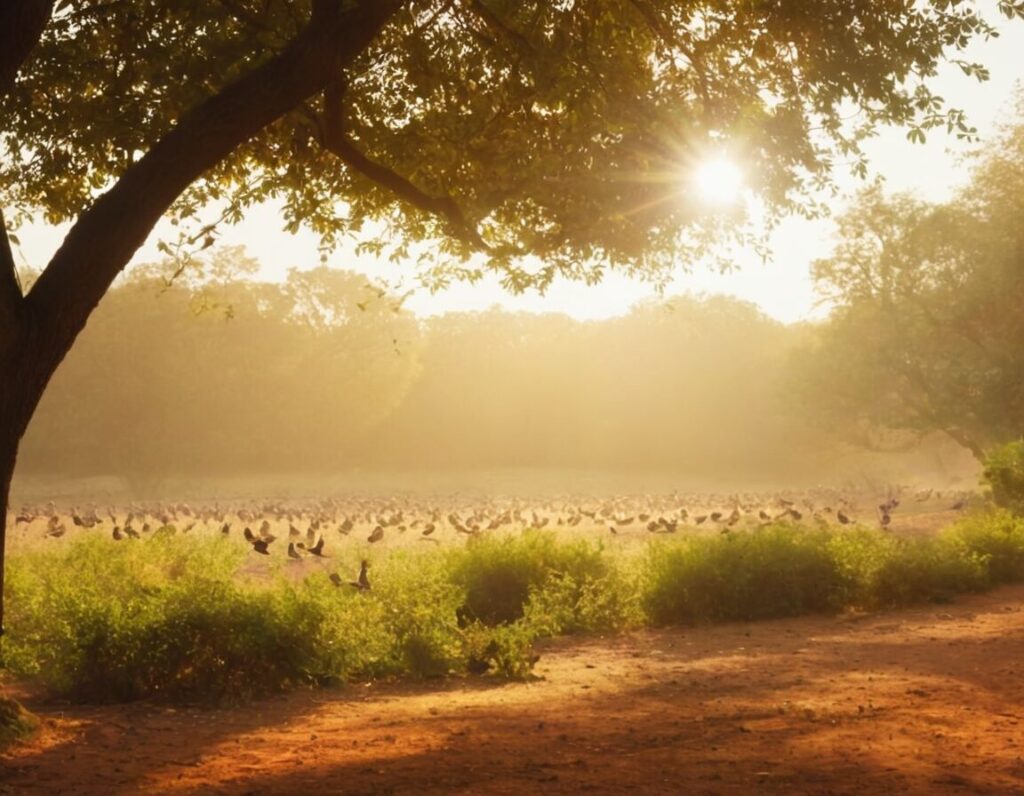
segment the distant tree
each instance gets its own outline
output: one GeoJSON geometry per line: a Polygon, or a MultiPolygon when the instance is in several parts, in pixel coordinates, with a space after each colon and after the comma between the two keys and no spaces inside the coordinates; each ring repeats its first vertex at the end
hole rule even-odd
{"type": "Polygon", "coordinates": [[[906,196],[886,197],[878,185],[864,192],[855,207],[839,221],[839,242],[832,256],[814,264],[814,276],[821,290],[837,304],[830,320],[816,332],[817,343],[802,355],[797,366],[799,388],[809,412],[831,427],[875,443],[943,431],[982,460],[990,447],[1020,437],[1024,430],[1024,324],[1024,234],[1019,221],[1024,208],[1024,125],[1009,127],[978,159],[970,185],[951,203],[933,206],[906,196]]]}
{"type": "MultiPolygon", "coordinates": [[[[941,62],[992,31],[970,2],[845,0],[810,3],[678,3],[661,0],[585,0],[578,2],[483,0],[214,0],[207,2],[77,0],[5,0],[0,6],[1,205],[13,222],[40,211],[48,221],[72,221],[67,236],[27,295],[19,287],[5,227],[0,240],[0,518],[4,516],[18,445],[47,384],[108,288],[164,214],[191,220],[212,203],[229,223],[254,202],[273,197],[283,205],[288,228],[309,224],[329,246],[373,221],[383,232],[366,243],[402,258],[413,242],[434,238],[438,280],[476,275],[478,255],[513,288],[546,284],[558,273],[594,279],[609,265],[652,273],[702,249],[708,227],[679,178],[689,164],[724,146],[746,162],[752,185],[775,211],[792,208],[822,181],[837,158],[860,164],[859,136],[884,123],[907,125],[914,136],[939,123],[962,124],[927,87],[941,62]],[[864,123],[852,131],[843,121],[854,108],[864,123]]],[[[207,245],[216,228],[201,227],[181,244],[207,245]]],[[[1024,0],[999,0],[1006,16],[1024,16],[1024,0]]],[[[964,62],[964,70],[983,77],[981,68],[964,62]]]]}
{"type": "Polygon", "coordinates": [[[110,292],[52,382],[23,441],[21,460],[28,472],[121,476],[144,491],[168,476],[324,470],[357,461],[372,432],[394,410],[417,375],[419,332],[415,319],[387,294],[380,295],[355,273],[323,268],[292,272],[283,284],[225,278],[252,271],[252,263],[240,249],[228,249],[198,261],[188,278],[168,286],[158,273],[167,267],[141,267],[110,292]]]}

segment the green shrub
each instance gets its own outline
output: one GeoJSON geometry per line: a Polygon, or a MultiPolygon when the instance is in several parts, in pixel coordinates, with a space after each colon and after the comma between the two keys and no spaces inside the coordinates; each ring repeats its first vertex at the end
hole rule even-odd
{"type": "Polygon", "coordinates": [[[1007,511],[994,510],[969,516],[942,532],[939,538],[960,547],[966,554],[980,558],[984,561],[990,583],[997,584],[1024,580],[1024,522],[1007,511]]]}
{"type": "Polygon", "coordinates": [[[754,532],[737,532],[722,536],[691,537],[652,545],[648,560],[644,602],[648,615],[657,624],[684,622],[763,619],[838,608],[837,594],[841,593],[841,576],[828,550],[829,534],[777,524],[754,532]]]}
{"type": "MultiPolygon", "coordinates": [[[[128,700],[153,696],[181,700],[235,700],[301,684],[320,684],[396,676],[434,677],[467,670],[473,647],[457,620],[457,610],[465,601],[465,592],[452,576],[453,560],[445,554],[393,555],[374,571],[372,592],[336,587],[323,572],[296,582],[272,575],[256,580],[239,573],[248,551],[224,538],[195,539],[165,534],[142,542],[114,545],[99,536],[84,536],[58,548],[20,552],[11,558],[7,583],[9,633],[3,642],[4,665],[17,674],[37,678],[56,694],[87,701],[128,700]]],[[[529,670],[532,654],[527,648],[537,633],[525,627],[505,636],[483,626],[480,633],[485,647],[493,635],[505,640],[491,670],[517,676],[529,670]]]]}
{"type": "Polygon", "coordinates": [[[514,622],[522,618],[532,591],[541,588],[551,578],[564,578],[569,587],[565,600],[577,602],[582,584],[588,581],[599,581],[607,575],[608,567],[601,546],[582,540],[560,542],[554,534],[530,530],[517,537],[484,537],[452,553],[451,572],[453,581],[464,590],[465,598],[460,614],[466,620],[475,620],[491,626],[514,622]]]}
{"type": "MultiPolygon", "coordinates": [[[[84,535],[60,546],[19,550],[9,558],[7,580],[8,633],[2,641],[3,665],[17,675],[37,678],[55,694],[91,701],[161,697],[177,700],[233,700],[303,684],[316,685],[401,676],[432,677],[466,673],[525,678],[533,668],[535,639],[563,633],[605,631],[642,625],[770,618],[853,607],[874,608],[945,599],[959,593],[1024,579],[1024,521],[1004,509],[969,515],[934,538],[909,539],[866,528],[814,530],[784,524],[723,535],[684,535],[656,540],[633,552],[544,532],[485,537],[460,549],[394,553],[374,563],[370,592],[335,586],[323,570],[298,581],[283,577],[282,563],[254,573],[247,547],[222,537],[194,538],[166,533],[138,542],[115,544],[99,536],[84,535]]],[[[356,561],[340,561],[340,572],[356,571],[356,561]]]]}
{"type": "Polygon", "coordinates": [[[25,739],[33,735],[39,727],[39,719],[27,711],[15,700],[0,696],[0,753],[12,744],[25,739]]]}
{"type": "Polygon", "coordinates": [[[984,463],[983,478],[990,488],[995,505],[1008,509],[1016,514],[1024,514],[1024,440],[1006,443],[994,449],[987,456],[984,463]]]}

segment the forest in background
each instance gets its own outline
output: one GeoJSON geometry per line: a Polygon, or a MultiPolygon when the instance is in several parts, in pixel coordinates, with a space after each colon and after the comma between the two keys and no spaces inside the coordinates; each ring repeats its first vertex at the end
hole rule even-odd
{"type": "Polygon", "coordinates": [[[563,315],[514,313],[499,309],[418,319],[389,294],[352,272],[323,268],[291,272],[283,284],[250,280],[256,265],[241,249],[223,248],[206,261],[202,271],[168,284],[165,265],[138,269],[106,298],[55,378],[25,439],[18,467],[20,476],[120,477],[144,494],[167,478],[307,474],[354,470],[470,470],[511,468],[673,472],[684,478],[760,484],[805,483],[870,477],[896,465],[897,474],[924,467],[931,478],[951,479],[964,472],[964,460],[949,444],[934,440],[899,457],[871,457],[805,415],[794,380],[794,364],[804,357],[813,327],[781,325],[738,299],[676,296],[638,306],[625,316],[585,323],[563,315]]]}

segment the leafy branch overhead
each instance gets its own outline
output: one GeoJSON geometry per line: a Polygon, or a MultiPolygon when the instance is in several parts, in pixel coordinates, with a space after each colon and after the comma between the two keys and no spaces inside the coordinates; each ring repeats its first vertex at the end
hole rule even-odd
{"type": "MultiPolygon", "coordinates": [[[[810,193],[828,183],[835,166],[865,170],[860,142],[881,124],[905,125],[915,141],[940,124],[963,136],[973,133],[966,120],[927,86],[942,61],[951,59],[982,80],[985,68],[957,56],[970,41],[997,34],[972,3],[940,0],[917,4],[848,0],[737,3],[612,0],[566,3],[495,0],[412,0],[389,3],[312,3],[324,15],[376,5],[382,25],[352,57],[311,82],[321,84],[187,181],[170,212],[203,228],[207,204],[229,207],[224,221],[236,220],[253,204],[273,197],[283,204],[288,228],[310,227],[331,247],[352,234],[399,253],[416,241],[433,240],[427,260],[441,273],[473,274],[468,261],[501,271],[512,290],[545,283],[559,273],[592,280],[610,265],[653,276],[702,253],[720,231],[721,219],[695,201],[685,178],[696,162],[722,149],[743,162],[751,184],[774,211],[818,212],[810,193]],[[525,256],[539,257],[544,267],[524,266],[525,256]]],[[[308,4],[275,0],[223,0],[195,4],[72,0],[58,3],[38,43],[14,78],[16,49],[1,47],[0,78],[11,88],[0,105],[3,116],[0,203],[14,220],[41,210],[50,222],[74,220],[185,120],[189,112],[289,47],[308,25],[308,4]]],[[[3,8],[34,10],[44,22],[50,4],[20,0],[3,8]]],[[[1007,17],[1024,16],[1024,2],[1004,0],[998,6],[1007,17]]]]}

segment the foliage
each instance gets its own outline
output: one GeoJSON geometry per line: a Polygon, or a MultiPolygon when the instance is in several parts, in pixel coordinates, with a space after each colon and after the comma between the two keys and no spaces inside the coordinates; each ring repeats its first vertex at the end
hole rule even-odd
{"type": "MultiPolygon", "coordinates": [[[[364,247],[405,259],[413,242],[438,237],[443,245],[422,250],[439,280],[478,273],[464,258],[482,247],[509,287],[544,286],[557,274],[596,279],[609,264],[655,274],[702,250],[716,224],[692,198],[684,177],[693,164],[725,149],[744,161],[752,185],[774,210],[797,206],[816,214],[810,191],[828,183],[832,164],[847,161],[858,174],[866,168],[860,142],[881,124],[904,125],[914,141],[940,125],[970,137],[964,117],[931,91],[928,84],[942,62],[957,63],[970,78],[985,79],[985,67],[961,59],[960,50],[996,31],[971,3],[929,2],[883,6],[867,0],[810,4],[745,3],[721,4],[610,0],[582,3],[397,0],[378,9],[384,25],[360,50],[346,55],[344,74],[310,77],[310,84],[332,86],[291,107],[203,174],[178,199],[172,215],[182,221],[236,220],[253,204],[271,197],[281,202],[289,229],[307,225],[330,247],[375,223],[380,235],[363,239],[364,247]],[[328,139],[337,119],[347,146],[377,165],[376,171],[328,139]],[[412,192],[426,199],[398,206],[412,192]]],[[[299,37],[310,9],[362,18],[370,2],[111,3],[77,0],[61,3],[0,109],[5,155],[0,173],[0,205],[28,214],[41,208],[52,223],[73,219],[156,143],[171,136],[195,108],[299,37]]],[[[197,222],[181,241],[200,244],[216,232],[197,222]]],[[[1018,0],[999,0],[998,9],[1009,18],[1024,13],[1018,0]]]]}
{"type": "Polygon", "coordinates": [[[29,712],[15,700],[5,697],[0,697],[0,752],[10,745],[30,737],[38,728],[40,723],[38,718],[29,712]]]}
{"type": "Polygon", "coordinates": [[[738,533],[715,537],[698,537],[652,545],[647,570],[648,581],[644,597],[647,610],[653,621],[660,624],[675,622],[749,620],[793,615],[839,607],[832,595],[838,580],[834,561],[828,554],[826,533],[780,525],[765,528],[756,533],[738,533]]]}
{"type": "Polygon", "coordinates": [[[1024,185],[1024,93],[1016,123],[1005,127],[998,138],[978,153],[970,184],[949,202],[935,206],[907,196],[886,196],[877,185],[863,192],[857,204],[839,221],[839,243],[831,256],[814,264],[814,275],[820,291],[837,305],[835,310],[794,364],[794,386],[808,415],[826,426],[860,437],[860,441],[884,441],[891,431],[919,434],[944,432],[982,459],[989,448],[1020,436],[1024,423],[1024,354],[1017,343],[1024,335],[1024,323],[1019,308],[1024,292],[1024,242],[1019,223],[1024,185]]]}
{"type": "Polygon", "coordinates": [[[1024,579],[1024,521],[1002,510],[969,516],[933,538],[901,538],[867,528],[810,530],[784,524],[723,535],[686,536],[654,542],[641,554],[540,532],[479,541],[458,550],[394,554],[374,565],[374,587],[369,593],[336,586],[321,572],[297,581],[280,576],[254,579],[239,570],[245,550],[220,537],[197,540],[168,533],[139,544],[110,545],[108,540],[86,536],[58,548],[21,551],[12,557],[7,587],[11,611],[3,648],[4,666],[15,674],[37,678],[55,693],[81,700],[174,699],[233,700],[297,685],[319,685],[397,676],[432,677],[489,671],[503,677],[527,677],[536,659],[536,639],[571,632],[603,632],[644,625],[759,619],[856,608],[881,608],[932,600],[1024,579]]]}
{"type": "Polygon", "coordinates": [[[983,477],[991,489],[992,496],[996,504],[1011,510],[1017,514],[1024,514],[1024,441],[1018,440],[998,447],[989,452],[985,459],[983,477]]]}
{"type": "Polygon", "coordinates": [[[121,474],[134,480],[185,473],[327,470],[351,463],[355,450],[371,447],[375,433],[402,400],[417,376],[416,364],[421,335],[415,319],[390,295],[381,296],[356,274],[323,268],[290,273],[283,285],[241,280],[233,276],[248,260],[241,250],[225,250],[206,261],[203,281],[182,280],[169,287],[146,269],[112,291],[57,374],[22,445],[22,465],[27,469],[59,469],[66,473],[121,474]]]}
{"type": "Polygon", "coordinates": [[[522,618],[532,590],[542,588],[551,577],[569,585],[568,604],[573,605],[579,600],[579,590],[585,582],[600,579],[607,571],[601,548],[580,540],[572,542],[559,542],[549,533],[527,532],[520,536],[497,539],[485,538],[471,543],[453,554],[452,573],[454,580],[465,590],[466,598],[463,608],[468,619],[477,620],[486,625],[508,624],[522,618]]]}
{"type": "Polygon", "coordinates": [[[357,467],[384,469],[526,467],[649,468],[739,480],[763,477],[769,459],[774,479],[816,477],[835,446],[801,417],[785,413],[784,364],[803,333],[773,321],[748,304],[732,299],[675,296],[637,306],[627,316],[583,323],[567,317],[504,312],[451,313],[417,322],[390,293],[380,296],[355,275],[323,269],[291,273],[283,284],[240,281],[233,275],[248,268],[243,251],[221,251],[202,261],[202,277],[182,279],[169,288],[149,273],[138,274],[110,292],[54,378],[18,453],[20,473],[73,476],[121,475],[137,486],[163,478],[266,473],[303,475],[357,467]]]}

